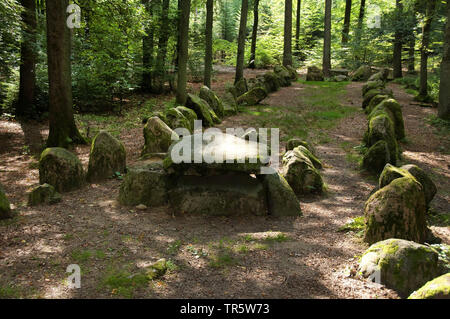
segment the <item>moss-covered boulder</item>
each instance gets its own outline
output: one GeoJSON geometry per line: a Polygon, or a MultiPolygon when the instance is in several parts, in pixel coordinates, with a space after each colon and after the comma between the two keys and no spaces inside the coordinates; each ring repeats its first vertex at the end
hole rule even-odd
{"type": "Polygon", "coordinates": [[[372,89],[368,91],[364,94],[363,99],[362,108],[364,109],[368,108],[367,107],[375,96],[380,95],[387,95],[390,97],[394,96],[393,95],[392,90],[384,88],[375,88],[377,89],[372,89]]]}
{"type": "Polygon", "coordinates": [[[274,73],[278,76],[281,86],[286,87],[291,85],[291,75],[287,69],[286,68],[286,67],[278,65],[274,67],[274,73]]]}
{"type": "Polygon", "coordinates": [[[56,192],[55,188],[53,186],[46,183],[47,184],[40,185],[36,187],[29,193],[28,198],[28,205],[30,206],[34,206],[42,204],[52,204],[60,202],[62,198],[60,194],[56,192]]]}
{"type": "Polygon", "coordinates": [[[377,174],[382,171],[386,164],[391,162],[391,156],[388,145],[385,140],[380,140],[370,147],[363,157],[362,166],[365,169],[370,172],[377,174]]]}
{"type": "Polygon", "coordinates": [[[11,218],[12,216],[9,200],[7,198],[2,186],[0,184],[0,220],[2,219],[11,218]]]}
{"type": "Polygon", "coordinates": [[[405,137],[405,132],[404,123],[401,105],[394,99],[390,98],[389,99],[385,99],[374,108],[371,112],[368,117],[369,120],[374,117],[383,112],[389,114],[393,122],[395,131],[396,137],[399,141],[405,137]]]}
{"type": "Polygon", "coordinates": [[[383,68],[378,72],[372,75],[368,80],[369,81],[381,81],[386,82],[388,78],[390,71],[389,69],[385,68],[383,68]]]}
{"type": "MultiPolygon", "coordinates": [[[[193,125],[194,123],[190,120],[177,108],[171,108],[166,111],[166,122],[169,127],[174,130],[178,128],[185,128],[192,132],[194,128],[193,125]]],[[[191,110],[194,114],[193,110],[191,110]]]]}
{"type": "Polygon", "coordinates": [[[105,131],[100,131],[95,137],[92,142],[87,175],[87,180],[91,182],[98,181],[112,177],[117,172],[124,173],[126,169],[126,151],[123,143],[105,131]]]}
{"type": "Polygon", "coordinates": [[[84,171],[81,163],[77,156],[64,148],[54,147],[56,148],[46,148],[41,154],[39,164],[39,181],[41,185],[47,183],[51,185],[59,192],[64,192],[73,190],[81,187],[85,179],[84,171]]]}
{"type": "Polygon", "coordinates": [[[178,135],[165,123],[161,119],[157,117],[151,117],[147,122],[143,130],[144,136],[144,146],[142,151],[141,156],[151,156],[157,154],[166,153],[174,140],[178,139],[178,135]]]}
{"type": "Polygon", "coordinates": [[[161,162],[145,161],[127,169],[129,170],[125,176],[120,188],[119,195],[119,201],[122,205],[133,206],[143,204],[149,207],[155,207],[167,204],[167,191],[169,180],[161,162]]]}
{"type": "Polygon", "coordinates": [[[163,276],[167,271],[168,267],[166,259],[162,258],[157,261],[146,268],[146,272],[147,276],[150,280],[154,280],[159,278],[163,276]]]}
{"type": "Polygon", "coordinates": [[[293,149],[293,151],[300,154],[301,155],[305,155],[311,162],[316,169],[322,169],[323,167],[323,165],[321,161],[306,147],[302,145],[299,145],[293,149]]]}
{"type": "Polygon", "coordinates": [[[267,215],[266,194],[265,190],[261,182],[247,174],[241,173],[229,173],[224,175],[199,176],[187,175],[179,177],[176,186],[170,189],[168,196],[170,206],[173,212],[177,214],[183,213],[204,215],[225,216],[256,215],[260,216],[267,215]]]}
{"type": "Polygon", "coordinates": [[[307,73],[306,80],[309,81],[322,81],[324,80],[324,76],[322,70],[316,66],[311,66],[307,68],[307,73]]]}
{"type": "Polygon", "coordinates": [[[365,204],[365,216],[366,224],[364,240],[370,244],[390,238],[398,238],[415,241],[419,243],[423,243],[429,234],[425,218],[426,210],[425,199],[422,186],[416,179],[408,177],[404,177],[395,180],[372,195],[365,204]]]}
{"type": "Polygon", "coordinates": [[[385,83],[381,81],[368,81],[367,83],[363,85],[362,92],[363,97],[368,91],[375,89],[384,89],[385,87],[385,83]]]}
{"type": "Polygon", "coordinates": [[[352,81],[367,81],[370,77],[372,73],[371,67],[367,65],[362,65],[356,70],[355,70],[351,76],[352,81]]]}
{"type": "Polygon", "coordinates": [[[447,273],[428,282],[422,287],[416,291],[411,294],[407,299],[450,299],[450,273],[447,273]]]}
{"type": "Polygon", "coordinates": [[[311,160],[302,150],[307,148],[299,149],[303,146],[300,146],[288,152],[283,156],[283,175],[295,193],[300,194],[315,193],[319,193],[323,192],[323,181],[319,172],[313,164],[311,160]]]}
{"type": "Polygon", "coordinates": [[[294,192],[285,178],[276,172],[273,174],[263,175],[259,175],[258,178],[260,178],[266,190],[267,196],[267,202],[269,215],[274,216],[301,216],[302,214],[299,201],[297,197],[294,192]]]}
{"type": "Polygon", "coordinates": [[[274,72],[268,72],[264,74],[265,87],[267,88],[269,93],[272,92],[278,91],[281,85],[277,76],[274,72]]]}
{"type": "Polygon", "coordinates": [[[389,185],[393,180],[404,177],[413,177],[422,185],[425,197],[426,204],[427,208],[434,197],[437,191],[436,186],[429,176],[420,168],[414,164],[405,165],[399,168],[388,164],[384,169],[379,179],[379,188],[389,185]]]}
{"type": "Polygon", "coordinates": [[[292,150],[298,146],[302,146],[306,148],[312,153],[314,153],[314,150],[312,146],[307,142],[299,138],[293,138],[289,140],[288,141],[286,147],[286,151],[288,151],[292,150]]]}
{"type": "Polygon", "coordinates": [[[440,269],[438,263],[438,254],[431,248],[414,242],[395,238],[391,238],[386,240],[375,243],[365,252],[361,258],[359,268],[360,273],[365,277],[372,277],[380,280],[380,283],[385,285],[389,288],[396,290],[401,297],[407,297],[414,291],[422,286],[427,282],[440,275],[440,269]]]}
{"type": "Polygon", "coordinates": [[[297,80],[298,76],[297,70],[293,67],[289,65],[287,66],[286,67],[286,68],[290,75],[290,79],[294,81],[297,80]]]}
{"type": "Polygon", "coordinates": [[[391,98],[387,95],[381,94],[377,94],[377,95],[373,97],[368,105],[364,110],[366,114],[370,114],[374,108],[380,104],[382,102],[387,99],[389,99],[391,98]]]}
{"type": "Polygon", "coordinates": [[[416,178],[416,179],[423,187],[423,188],[425,195],[425,200],[428,206],[433,199],[437,192],[437,188],[435,184],[431,179],[426,172],[416,165],[410,164],[401,167],[401,170],[402,169],[406,171],[416,178]]]}
{"type": "Polygon", "coordinates": [[[395,165],[397,160],[398,152],[398,145],[396,137],[394,125],[389,115],[385,113],[382,113],[370,119],[369,124],[368,131],[365,137],[365,142],[369,147],[376,144],[379,141],[384,140],[387,144],[389,150],[390,158],[389,164],[390,163],[395,165]]]}
{"type": "Polygon", "coordinates": [[[261,87],[256,87],[238,97],[237,102],[240,105],[256,105],[267,97],[267,93],[265,89],[261,87]]]}
{"type": "Polygon", "coordinates": [[[221,122],[220,120],[214,111],[209,105],[208,102],[193,94],[188,94],[187,98],[186,107],[190,108],[196,112],[197,117],[203,121],[203,125],[208,126],[212,126],[221,122]]]}
{"type": "Polygon", "coordinates": [[[234,84],[235,91],[236,95],[235,94],[236,98],[237,98],[242,95],[248,91],[248,86],[246,78],[242,78],[234,84]]]}
{"type": "Polygon", "coordinates": [[[179,106],[175,108],[181,113],[183,114],[183,115],[189,122],[190,131],[193,132],[194,128],[194,123],[198,118],[196,112],[191,109],[184,106],[179,106]]]}
{"type": "Polygon", "coordinates": [[[216,114],[217,116],[222,117],[224,116],[224,107],[222,102],[214,92],[206,86],[203,86],[200,90],[199,97],[206,101],[216,114]]]}

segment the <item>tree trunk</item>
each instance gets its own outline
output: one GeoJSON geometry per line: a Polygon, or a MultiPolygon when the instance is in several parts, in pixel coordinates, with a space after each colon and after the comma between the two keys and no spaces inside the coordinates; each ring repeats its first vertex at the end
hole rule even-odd
{"type": "Polygon", "coordinates": [[[178,46],[178,68],[177,89],[176,100],[178,104],[184,105],[186,101],[187,97],[186,87],[187,85],[187,70],[188,48],[189,27],[189,23],[191,0],[179,0],[179,24],[178,31],[179,29],[178,46]]]}
{"type": "Polygon", "coordinates": [[[408,73],[411,74],[415,74],[415,45],[416,41],[415,40],[415,35],[413,31],[412,33],[410,41],[409,39],[408,58],[408,73]]]}
{"type": "Polygon", "coordinates": [[[283,61],[283,65],[286,66],[292,66],[293,62],[292,59],[292,0],[286,0],[285,3],[285,8],[284,31],[284,42],[283,61]]]}
{"type": "Polygon", "coordinates": [[[349,40],[350,25],[351,19],[352,0],[346,0],[345,13],[343,30],[342,35],[342,42],[343,44],[347,44],[349,40]]]}
{"type": "Polygon", "coordinates": [[[396,0],[396,28],[394,41],[393,56],[393,78],[402,78],[402,33],[398,25],[401,20],[403,9],[403,5],[402,0],[396,0]]]}
{"type": "Polygon", "coordinates": [[[250,57],[249,68],[253,69],[255,68],[256,52],[256,47],[257,35],[259,19],[259,0],[254,0],[254,20],[252,34],[251,53],[250,57]]]}
{"type": "Polygon", "coordinates": [[[297,0],[296,19],[296,24],[295,43],[295,54],[296,56],[300,56],[300,36],[301,16],[301,0],[297,0]]]}
{"type": "MultiPolygon", "coordinates": [[[[152,69],[154,61],[153,62],[154,48],[154,30],[153,26],[150,26],[145,29],[146,36],[143,37],[143,77],[142,90],[147,93],[152,92],[152,69]]],[[[143,0],[142,2],[145,6],[146,11],[149,13],[150,17],[153,15],[154,1],[148,0],[143,0]]]]}
{"type": "Polygon", "coordinates": [[[331,18],[332,0],[325,0],[325,8],[324,31],[324,37],[323,60],[323,73],[325,77],[330,77],[331,61],[331,18]]]}
{"type": "Polygon", "coordinates": [[[155,92],[160,94],[163,90],[165,79],[166,72],[165,71],[165,67],[167,52],[167,45],[169,36],[169,32],[166,31],[166,27],[168,26],[169,22],[168,16],[169,10],[170,0],[163,0],[162,7],[161,15],[160,34],[158,45],[158,51],[156,61],[156,73],[155,75],[156,79],[156,83],[155,92]]]}
{"type": "Polygon", "coordinates": [[[213,6],[214,0],[207,0],[206,7],[207,13],[206,17],[205,38],[205,60],[204,79],[204,83],[207,87],[211,88],[212,67],[213,43],[213,6]]]}
{"type": "Polygon", "coordinates": [[[247,24],[248,6],[248,0],[242,0],[241,12],[239,32],[238,38],[237,61],[236,66],[235,83],[236,83],[243,78],[244,66],[245,51],[246,29],[247,24]]]}
{"type": "Polygon", "coordinates": [[[447,22],[445,31],[444,42],[444,48],[443,59],[441,65],[440,86],[439,97],[438,116],[443,119],[450,120],[450,0],[447,0],[447,22]]]}
{"type": "Polygon", "coordinates": [[[356,29],[355,40],[356,44],[359,45],[361,38],[361,34],[363,26],[364,19],[365,13],[365,5],[366,1],[365,0],[361,0],[360,4],[360,8],[358,20],[357,31],[356,29]]]}
{"type": "Polygon", "coordinates": [[[71,50],[71,32],[66,23],[66,9],[69,3],[69,0],[46,0],[47,30],[47,44],[48,66],[49,90],[49,134],[47,142],[47,147],[66,147],[70,144],[75,143],[84,143],[86,142],[80,134],[75,124],[73,112],[72,97],[71,68],[70,58],[71,50]]]}
{"type": "Polygon", "coordinates": [[[34,111],[33,109],[35,87],[36,81],[35,69],[36,61],[36,54],[34,50],[34,47],[36,43],[36,0],[21,0],[21,3],[24,8],[22,15],[23,27],[23,37],[21,45],[21,54],[20,77],[19,97],[16,109],[16,116],[32,116],[34,111]]]}
{"type": "Polygon", "coordinates": [[[432,24],[434,13],[436,5],[436,0],[429,0],[427,4],[426,12],[422,30],[422,43],[420,51],[421,51],[420,81],[419,94],[419,98],[425,100],[428,98],[428,63],[428,50],[430,39],[431,24],[432,24]]]}

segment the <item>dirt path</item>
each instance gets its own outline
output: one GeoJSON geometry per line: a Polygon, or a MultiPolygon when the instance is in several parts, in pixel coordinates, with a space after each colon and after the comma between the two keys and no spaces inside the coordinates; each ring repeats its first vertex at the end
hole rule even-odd
{"type": "MultiPolygon", "coordinates": [[[[26,191],[39,180],[36,162],[24,146],[31,140],[40,141],[47,133],[41,124],[29,124],[26,130],[15,122],[0,121],[0,180],[20,216],[12,222],[0,225],[0,295],[21,297],[86,298],[134,297],[139,298],[397,298],[394,292],[379,285],[349,277],[349,270],[367,246],[352,235],[338,232],[339,227],[363,213],[364,204],[377,182],[358,171],[356,163],[348,160],[348,147],[359,145],[366,126],[365,114],[356,111],[328,132],[330,139],[328,143],[316,146],[317,153],[325,164],[323,175],[328,187],[327,195],[301,198],[303,217],[278,219],[261,217],[227,218],[192,216],[171,216],[165,208],[156,209],[150,208],[143,212],[119,206],[116,201],[121,181],[115,180],[86,186],[82,189],[65,194],[63,202],[55,205],[30,208],[26,206],[26,191]],[[127,287],[130,296],[110,283],[124,274],[134,274],[150,263],[162,257],[170,260],[177,266],[160,280],[143,287],[127,287]],[[73,263],[80,264],[82,271],[82,290],[69,290],[64,283],[66,266],[73,263]]],[[[405,123],[410,142],[404,147],[406,159],[424,166],[427,171],[440,172],[437,177],[439,192],[433,204],[434,209],[449,212],[448,195],[449,184],[448,156],[438,151],[442,145],[429,127],[423,123],[424,114],[436,111],[407,106],[411,99],[394,85],[395,95],[404,106],[405,123]]],[[[282,89],[264,102],[269,106],[277,106],[289,102],[302,107],[303,84],[297,83],[291,87],[282,89]]],[[[359,109],[361,104],[361,83],[351,83],[341,103],[359,109]]],[[[137,144],[142,143],[137,129],[120,135],[131,154],[129,162],[136,161],[137,144]]],[[[249,124],[243,114],[225,120],[222,125],[249,124]]],[[[433,231],[449,243],[448,228],[433,227],[433,231]]],[[[75,150],[87,167],[88,147],[80,147],[75,150]]]]}

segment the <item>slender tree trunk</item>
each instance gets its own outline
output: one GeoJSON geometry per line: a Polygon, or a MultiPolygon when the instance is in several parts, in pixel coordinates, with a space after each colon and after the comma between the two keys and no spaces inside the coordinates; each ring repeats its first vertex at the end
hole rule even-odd
{"type": "Polygon", "coordinates": [[[440,85],[439,98],[438,115],[440,118],[450,120],[450,0],[447,0],[447,22],[445,31],[444,42],[444,48],[443,59],[441,65],[440,85]]]}
{"type": "Polygon", "coordinates": [[[36,41],[36,0],[21,0],[21,3],[24,8],[22,15],[23,29],[23,37],[21,45],[21,55],[20,76],[19,97],[16,109],[16,116],[31,116],[33,112],[34,97],[36,80],[35,70],[36,60],[36,54],[34,48],[36,41]]]}
{"type": "MultiPolygon", "coordinates": [[[[153,26],[148,26],[145,31],[147,35],[143,37],[143,66],[144,70],[143,71],[142,88],[144,92],[152,92],[153,87],[152,82],[152,69],[154,61],[153,62],[154,50],[154,30],[153,26]]],[[[143,3],[147,12],[148,12],[150,17],[153,15],[154,1],[148,0],[143,0],[143,3]]]]}
{"type": "Polygon", "coordinates": [[[69,3],[68,0],[46,0],[47,30],[47,44],[48,66],[49,90],[49,134],[47,142],[47,146],[52,147],[66,147],[70,144],[75,143],[84,143],[86,142],[80,134],[75,124],[73,110],[70,55],[71,53],[71,32],[66,23],[66,9],[69,3]]]}
{"type": "Polygon", "coordinates": [[[331,61],[331,18],[332,0],[325,0],[325,6],[324,33],[324,37],[323,60],[323,73],[325,77],[330,77],[331,61]]]}
{"type": "Polygon", "coordinates": [[[207,13],[206,17],[205,36],[205,60],[204,79],[204,83],[207,87],[211,88],[212,67],[213,53],[213,8],[214,0],[207,0],[206,7],[207,13]]]}
{"type": "Polygon", "coordinates": [[[238,38],[237,61],[236,66],[235,83],[236,83],[243,78],[244,68],[245,49],[246,31],[247,22],[248,8],[248,0],[242,0],[241,12],[239,32],[238,38]]]}
{"type": "Polygon", "coordinates": [[[253,69],[255,68],[256,52],[256,46],[259,18],[259,0],[254,0],[254,20],[252,33],[251,52],[249,66],[249,68],[253,69]]]}
{"type": "Polygon", "coordinates": [[[431,24],[432,24],[435,9],[436,5],[436,0],[428,0],[427,7],[425,17],[422,30],[422,43],[420,51],[421,51],[420,81],[419,93],[419,97],[425,100],[428,96],[428,51],[430,39],[431,24]]]}
{"type": "Polygon", "coordinates": [[[415,35],[412,31],[411,38],[409,41],[408,54],[408,73],[411,74],[415,74],[415,45],[416,41],[415,40],[415,35]]]}
{"type": "Polygon", "coordinates": [[[343,44],[347,44],[349,40],[350,25],[351,19],[352,0],[346,0],[345,13],[344,19],[344,23],[342,35],[342,42],[343,44]]]}
{"type": "Polygon", "coordinates": [[[156,66],[156,93],[162,93],[165,81],[166,71],[165,66],[166,62],[167,50],[167,45],[169,36],[169,32],[166,31],[166,27],[168,26],[169,22],[168,16],[169,10],[170,0],[163,0],[162,7],[161,15],[160,34],[158,45],[158,51],[156,61],[157,61],[156,66]]]}
{"type": "Polygon", "coordinates": [[[284,44],[283,61],[283,65],[286,66],[292,66],[293,63],[292,58],[292,0],[286,0],[285,3],[285,8],[284,31],[284,44]]]}
{"type": "Polygon", "coordinates": [[[357,31],[356,29],[355,40],[356,44],[359,46],[361,40],[361,36],[363,25],[365,13],[365,6],[366,0],[361,0],[360,4],[360,8],[358,20],[357,31]]]}
{"type": "Polygon", "coordinates": [[[402,0],[396,0],[396,28],[394,41],[393,56],[393,78],[402,78],[402,39],[403,35],[398,25],[401,20],[402,15],[403,11],[403,5],[402,0]]]}
{"type": "Polygon", "coordinates": [[[296,24],[295,43],[295,55],[298,56],[300,55],[300,36],[301,16],[301,0],[297,0],[296,17],[296,24]]]}
{"type": "Polygon", "coordinates": [[[178,54],[178,68],[177,89],[176,100],[178,104],[184,105],[186,101],[187,97],[186,87],[187,85],[187,70],[188,48],[189,27],[189,23],[191,0],[179,0],[179,21],[178,54]]]}

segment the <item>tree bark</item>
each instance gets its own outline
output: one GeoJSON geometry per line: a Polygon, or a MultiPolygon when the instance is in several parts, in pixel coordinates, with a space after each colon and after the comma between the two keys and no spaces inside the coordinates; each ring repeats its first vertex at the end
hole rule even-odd
{"type": "Polygon", "coordinates": [[[331,61],[331,18],[332,0],[325,0],[325,8],[324,31],[324,37],[323,60],[323,73],[325,77],[330,77],[331,61]]]}
{"type": "Polygon", "coordinates": [[[292,58],[292,0],[286,0],[285,3],[285,8],[284,31],[284,44],[283,61],[283,65],[286,66],[292,66],[293,63],[292,58]]]}
{"type": "Polygon", "coordinates": [[[450,0],[447,0],[447,22],[445,31],[444,42],[444,50],[443,59],[441,65],[440,86],[439,97],[438,116],[443,119],[450,120],[450,0]]]}
{"type": "Polygon", "coordinates": [[[361,0],[360,5],[360,9],[359,13],[358,22],[357,28],[355,36],[356,43],[358,46],[361,40],[361,34],[363,26],[364,19],[365,13],[365,6],[366,0],[361,0]]]}
{"type": "Polygon", "coordinates": [[[178,68],[177,89],[176,100],[178,104],[184,105],[186,101],[187,97],[186,87],[187,85],[187,67],[188,51],[189,23],[191,0],[179,0],[179,25],[178,29],[179,33],[178,42],[178,68]]]}
{"type": "Polygon", "coordinates": [[[163,0],[162,7],[161,15],[160,34],[158,45],[158,51],[156,61],[156,70],[155,74],[156,82],[155,92],[160,94],[163,90],[163,88],[165,81],[165,77],[166,73],[165,71],[165,67],[167,52],[167,45],[169,36],[169,32],[167,32],[166,28],[169,23],[168,15],[169,11],[170,0],[163,0]]]}
{"type": "Polygon", "coordinates": [[[245,51],[246,29],[247,24],[248,6],[248,0],[242,0],[241,13],[238,40],[237,58],[235,78],[235,83],[236,83],[243,78],[244,67],[245,51]]]}
{"type": "Polygon", "coordinates": [[[66,23],[66,9],[69,3],[68,0],[46,0],[47,32],[47,45],[48,67],[49,89],[49,134],[47,142],[47,147],[66,147],[70,144],[84,143],[86,142],[80,134],[75,124],[73,110],[70,54],[71,56],[71,32],[66,23]]]}
{"type": "Polygon", "coordinates": [[[416,41],[415,40],[415,35],[412,31],[411,38],[409,41],[408,54],[408,73],[411,74],[415,74],[415,45],[416,41]]]}
{"type": "Polygon", "coordinates": [[[351,19],[352,0],[346,0],[345,13],[344,19],[344,23],[342,35],[342,42],[343,44],[347,44],[349,40],[350,25],[351,19]]]}
{"type": "MultiPolygon", "coordinates": [[[[153,26],[150,26],[145,29],[146,36],[143,37],[143,67],[142,90],[147,93],[152,92],[152,69],[154,61],[153,62],[154,50],[154,31],[153,26]]],[[[154,1],[148,0],[144,0],[141,2],[145,5],[145,9],[152,18],[152,14],[153,16],[154,1]]]]}
{"type": "Polygon", "coordinates": [[[430,39],[431,24],[432,24],[435,9],[436,5],[436,0],[428,0],[427,5],[426,12],[422,30],[422,43],[420,51],[421,51],[420,81],[419,94],[420,99],[427,99],[428,97],[428,51],[430,39]]]}
{"type": "Polygon", "coordinates": [[[207,87],[211,88],[212,67],[213,43],[213,13],[214,5],[213,7],[214,0],[207,0],[206,7],[207,12],[206,16],[205,37],[205,60],[204,79],[204,83],[207,87]]]}
{"type": "Polygon", "coordinates": [[[301,0],[297,0],[296,17],[296,24],[295,43],[295,55],[298,56],[300,55],[300,36],[301,16],[301,0]]]}
{"type": "Polygon", "coordinates": [[[251,52],[249,66],[249,68],[254,69],[255,69],[256,51],[257,34],[258,30],[259,16],[259,0],[254,0],[254,20],[252,33],[251,52]]]}
{"type": "Polygon", "coordinates": [[[401,20],[402,15],[403,11],[403,5],[402,0],[396,0],[396,28],[394,41],[393,56],[393,78],[402,78],[402,33],[398,26],[398,25],[401,20]]]}
{"type": "Polygon", "coordinates": [[[35,46],[36,42],[36,0],[21,0],[21,3],[24,8],[22,15],[23,29],[23,37],[21,45],[20,83],[19,90],[19,97],[16,109],[16,116],[32,116],[34,111],[33,109],[36,78],[35,70],[36,60],[35,46]]]}

